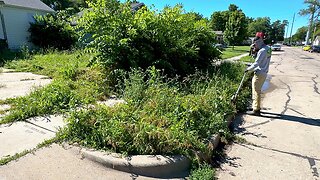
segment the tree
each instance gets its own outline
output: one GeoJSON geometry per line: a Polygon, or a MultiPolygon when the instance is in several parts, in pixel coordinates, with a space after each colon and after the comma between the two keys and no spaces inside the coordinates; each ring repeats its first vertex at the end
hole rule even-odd
{"type": "Polygon", "coordinates": [[[214,31],[224,31],[226,28],[225,27],[229,17],[229,13],[226,11],[216,11],[218,12],[214,12],[211,16],[210,21],[210,25],[214,31]]]}
{"type": "Polygon", "coordinates": [[[195,12],[189,12],[185,14],[188,14],[192,16],[194,16],[195,20],[201,20],[206,19],[206,20],[208,19],[204,18],[202,14],[195,12]]]}
{"type": "MultiPolygon", "coordinates": [[[[228,30],[227,34],[228,36],[229,37],[225,38],[226,40],[231,38],[232,40],[232,45],[240,44],[246,39],[248,35],[247,31],[248,19],[242,11],[242,10],[238,8],[239,7],[233,4],[230,4],[228,10],[229,11],[221,11],[215,12],[211,15],[210,24],[213,30],[216,31],[224,31],[224,32],[228,30]],[[232,38],[230,37],[233,36],[235,29],[237,32],[237,36],[232,38]],[[237,23],[235,24],[229,24],[231,23],[237,23]],[[237,27],[234,26],[239,26],[237,27]]],[[[227,41],[227,42],[231,43],[231,42],[227,41]]]]}
{"type": "Polygon", "coordinates": [[[231,12],[238,11],[238,6],[237,6],[234,4],[230,4],[228,8],[229,11],[231,12]]]}
{"type": "Polygon", "coordinates": [[[308,5],[308,8],[304,9],[301,9],[299,13],[299,15],[304,16],[310,16],[313,12],[314,14],[314,19],[317,19],[320,15],[320,0],[305,0],[304,3],[308,5]]]}
{"type": "Polygon", "coordinates": [[[308,5],[308,8],[306,9],[301,9],[299,13],[301,16],[305,16],[310,15],[310,20],[306,36],[306,44],[309,44],[309,39],[311,32],[310,32],[313,25],[313,21],[319,18],[320,14],[320,0],[305,0],[304,3],[308,5]]]}
{"type": "Polygon", "coordinates": [[[197,70],[205,70],[212,65],[212,62],[219,57],[220,53],[213,45],[216,39],[214,34],[205,19],[197,20],[197,16],[192,13],[186,13],[182,7],[178,5],[174,7],[165,7],[161,12],[157,12],[144,7],[133,14],[129,3],[121,3],[116,0],[100,0],[95,3],[89,4],[90,7],[79,20],[79,27],[82,37],[88,34],[92,34],[92,41],[88,43],[87,48],[95,53],[96,55],[92,62],[96,62],[104,66],[107,70],[111,72],[110,78],[117,76],[119,72],[127,71],[133,68],[140,68],[145,70],[152,66],[158,69],[162,69],[165,74],[172,77],[178,75],[182,77],[195,72],[197,70]]]}
{"type": "Polygon", "coordinates": [[[306,35],[308,28],[309,27],[305,26],[300,28],[299,28],[296,33],[292,36],[292,41],[295,42],[300,42],[300,43],[304,41],[306,37],[306,35]]]}
{"type": "Polygon", "coordinates": [[[267,33],[271,27],[270,22],[271,21],[269,17],[258,17],[257,19],[250,23],[249,22],[248,28],[248,32],[249,36],[255,36],[256,32],[262,32],[267,33]]]}
{"type": "Polygon", "coordinates": [[[231,45],[233,46],[238,43],[238,35],[240,35],[241,22],[244,18],[242,14],[238,11],[233,11],[235,12],[232,12],[226,25],[226,29],[224,33],[224,37],[226,42],[231,45]]]}
{"type": "Polygon", "coordinates": [[[269,37],[269,38],[273,44],[274,43],[275,43],[279,41],[283,41],[284,39],[285,32],[285,28],[287,23],[287,21],[280,22],[282,21],[278,20],[276,21],[271,24],[271,28],[268,33],[269,37]]]}
{"type": "Polygon", "coordinates": [[[68,16],[65,11],[60,11],[55,14],[48,14],[44,16],[35,16],[35,22],[30,24],[29,33],[30,31],[30,41],[41,48],[52,48],[62,50],[70,49],[77,41],[78,37],[74,29],[73,29],[68,21],[68,16]]]}

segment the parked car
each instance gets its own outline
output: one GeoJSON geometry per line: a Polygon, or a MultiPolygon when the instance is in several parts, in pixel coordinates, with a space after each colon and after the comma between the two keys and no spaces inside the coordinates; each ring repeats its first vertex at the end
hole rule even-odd
{"type": "Polygon", "coordinates": [[[314,52],[318,52],[319,54],[320,50],[320,46],[314,45],[310,47],[312,48],[309,49],[309,52],[312,52],[310,53],[314,52]]]}
{"type": "Polygon", "coordinates": [[[271,49],[274,51],[280,51],[281,49],[281,45],[279,44],[275,44],[271,46],[271,49]]]}
{"type": "Polygon", "coordinates": [[[305,51],[309,51],[311,48],[311,46],[309,45],[304,45],[302,49],[305,51]]]}

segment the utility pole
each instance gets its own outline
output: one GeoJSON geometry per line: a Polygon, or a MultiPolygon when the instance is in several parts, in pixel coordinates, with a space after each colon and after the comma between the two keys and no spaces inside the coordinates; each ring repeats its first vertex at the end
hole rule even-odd
{"type": "Polygon", "coordinates": [[[295,19],[295,14],[294,12],[293,19],[291,29],[290,35],[290,39],[289,43],[291,46],[292,40],[292,34],[293,26],[295,19]]]}
{"type": "Polygon", "coordinates": [[[285,39],[288,40],[288,35],[290,23],[288,22],[287,28],[285,36],[285,39]]]}
{"type": "Polygon", "coordinates": [[[307,33],[305,41],[305,45],[308,45],[309,43],[310,33],[313,22],[315,10],[315,4],[314,4],[311,10],[312,12],[311,11],[311,15],[310,19],[307,33]]]}

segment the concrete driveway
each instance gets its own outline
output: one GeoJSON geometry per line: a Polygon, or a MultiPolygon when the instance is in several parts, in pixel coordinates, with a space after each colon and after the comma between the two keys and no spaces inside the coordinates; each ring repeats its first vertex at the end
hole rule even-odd
{"type": "Polygon", "coordinates": [[[301,179],[320,179],[320,73],[320,54],[305,52],[301,48],[287,47],[283,47],[283,51],[274,52],[271,61],[267,89],[264,93],[263,104],[263,116],[261,117],[242,115],[238,117],[235,123],[235,130],[237,134],[245,139],[246,143],[235,143],[227,147],[225,151],[226,157],[223,161],[217,175],[219,179],[301,179]]]}

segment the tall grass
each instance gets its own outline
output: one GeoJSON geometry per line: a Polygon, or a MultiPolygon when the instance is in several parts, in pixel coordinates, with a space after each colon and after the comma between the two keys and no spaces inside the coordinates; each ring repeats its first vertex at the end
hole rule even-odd
{"type": "Polygon", "coordinates": [[[35,89],[29,95],[12,99],[8,99],[7,101],[11,106],[9,115],[3,117],[0,123],[1,124],[9,122],[23,120],[30,117],[65,112],[83,105],[93,103],[99,99],[103,99],[107,96],[109,89],[105,82],[106,76],[98,66],[87,67],[90,60],[91,56],[86,54],[82,54],[79,52],[56,52],[52,51],[42,55],[41,54],[32,56],[28,59],[20,59],[9,62],[4,66],[19,71],[26,71],[44,75],[54,78],[53,82],[49,85],[44,87],[35,89]]]}
{"type": "MultiPolygon", "coordinates": [[[[207,140],[212,134],[219,133],[227,133],[228,129],[225,121],[227,116],[236,112],[235,107],[229,102],[233,93],[234,93],[241,78],[243,67],[239,64],[224,63],[218,68],[214,74],[205,74],[199,73],[189,77],[180,82],[174,79],[168,79],[160,75],[159,71],[152,68],[145,72],[134,70],[123,83],[124,91],[122,95],[127,103],[118,105],[113,108],[102,106],[73,112],[68,120],[70,125],[63,132],[61,136],[67,140],[98,149],[111,149],[117,152],[128,154],[183,154],[191,157],[195,151],[199,151],[209,154],[211,153],[206,144],[207,140]]],[[[247,94],[239,96],[244,99],[247,94]]],[[[244,106],[245,102],[241,102],[238,104],[244,106]]]]}

